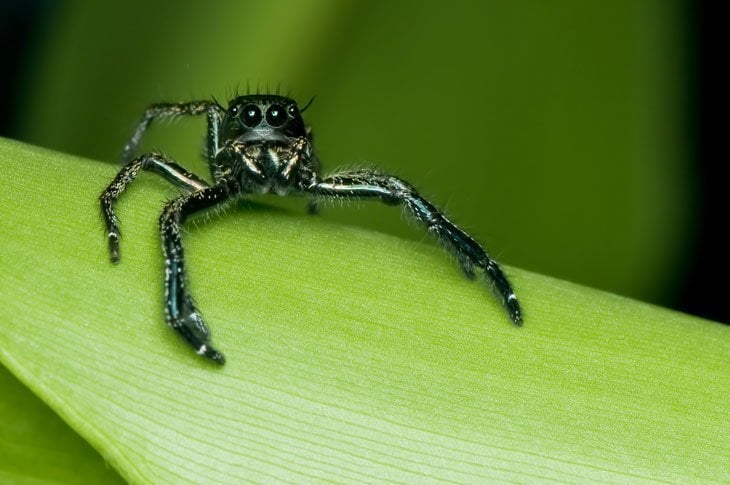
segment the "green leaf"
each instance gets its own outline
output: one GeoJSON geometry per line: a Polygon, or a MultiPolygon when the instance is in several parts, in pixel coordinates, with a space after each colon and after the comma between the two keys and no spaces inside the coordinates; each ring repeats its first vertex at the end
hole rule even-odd
{"type": "Polygon", "coordinates": [[[153,175],[143,174],[119,205],[123,234],[121,264],[109,264],[96,198],[115,173],[117,167],[8,141],[0,141],[0,322],[1,362],[103,456],[127,481],[150,483],[312,480],[453,481],[620,481],[654,479],[678,482],[727,479],[730,437],[726,399],[730,389],[730,329],[722,325],[513,268],[508,269],[525,309],[525,327],[515,327],[481,283],[467,281],[439,248],[307,216],[293,213],[249,202],[190,226],[185,238],[193,292],[228,363],[221,368],[200,359],[163,323],[161,290],[162,270],[156,221],[163,200],[175,193],[153,175]]]}

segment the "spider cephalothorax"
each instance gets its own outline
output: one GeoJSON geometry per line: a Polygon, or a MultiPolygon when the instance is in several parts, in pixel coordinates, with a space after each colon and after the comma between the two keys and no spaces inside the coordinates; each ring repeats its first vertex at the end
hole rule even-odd
{"type": "Polygon", "coordinates": [[[401,204],[444,246],[454,254],[467,276],[472,277],[480,269],[492,283],[514,324],[521,324],[522,316],[520,306],[510,284],[502,270],[477,242],[448,219],[409,184],[395,177],[373,170],[353,170],[322,177],[319,172],[319,162],[313,151],[311,137],[295,101],[279,95],[245,95],[234,98],[226,109],[214,101],[198,101],[170,104],[156,104],[149,107],[123,152],[122,160],[125,165],[100,197],[102,212],[106,225],[111,261],[119,261],[119,230],[114,208],[115,201],[141,170],[154,171],[183,190],[184,194],[166,203],[159,219],[165,265],[165,313],[167,322],[200,354],[219,363],[224,363],[224,356],[210,345],[210,334],[187,289],[184,254],[180,228],[188,216],[254,193],[294,194],[310,197],[310,210],[314,211],[317,198],[361,198],[378,199],[387,204],[401,204]],[[143,134],[153,120],[183,115],[207,115],[206,155],[213,183],[207,182],[166,157],[156,153],[147,153],[133,159],[143,134]]]}

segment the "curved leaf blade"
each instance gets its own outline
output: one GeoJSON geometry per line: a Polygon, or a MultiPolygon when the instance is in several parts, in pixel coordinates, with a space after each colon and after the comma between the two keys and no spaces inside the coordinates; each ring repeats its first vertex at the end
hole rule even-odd
{"type": "Polygon", "coordinates": [[[106,458],[127,480],[139,482],[333,479],[407,481],[434,479],[462,481],[555,479],[560,481],[660,479],[675,481],[726,478],[730,444],[727,407],[730,344],[728,327],[515,269],[510,271],[526,309],[525,328],[515,328],[481,285],[465,280],[437,248],[256,205],[244,206],[192,228],[186,238],[193,288],[218,346],[228,354],[228,364],[220,369],[201,360],[161,322],[161,267],[155,216],[169,190],[151,176],[144,176],[119,205],[123,223],[122,262],[116,267],[108,263],[95,198],[115,172],[111,166],[6,141],[0,144],[0,175],[7,185],[0,195],[1,304],[0,360],[106,458]]]}

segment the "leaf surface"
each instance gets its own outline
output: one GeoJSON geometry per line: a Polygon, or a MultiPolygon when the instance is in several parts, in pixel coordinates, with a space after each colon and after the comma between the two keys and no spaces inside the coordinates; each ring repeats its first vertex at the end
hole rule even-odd
{"type": "Polygon", "coordinates": [[[0,361],[103,456],[124,478],[134,482],[202,482],[334,480],[425,481],[535,481],[720,480],[727,477],[730,450],[729,415],[725,401],[730,389],[730,330],[726,326],[508,267],[525,309],[525,327],[515,328],[482,283],[467,281],[437,247],[321,220],[301,214],[249,202],[189,225],[185,238],[192,290],[228,364],[219,368],[200,359],[164,323],[162,312],[162,266],[156,220],[164,200],[176,193],[153,175],[145,173],[118,204],[123,233],[120,265],[109,264],[96,198],[117,171],[110,165],[4,140],[0,142],[0,259],[0,361]]]}

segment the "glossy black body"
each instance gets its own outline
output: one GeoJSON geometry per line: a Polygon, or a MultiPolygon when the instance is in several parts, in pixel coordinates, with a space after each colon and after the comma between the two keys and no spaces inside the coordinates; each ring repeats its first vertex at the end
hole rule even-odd
{"type": "Polygon", "coordinates": [[[372,198],[391,205],[402,204],[440,243],[455,255],[466,275],[473,278],[476,270],[484,271],[515,325],[522,323],[522,315],[520,305],[505,274],[479,243],[459,228],[404,180],[373,170],[349,170],[322,177],[319,162],[313,150],[311,135],[294,100],[281,95],[256,95],[237,96],[224,108],[214,101],[195,101],[187,103],[157,104],[149,107],[123,152],[124,166],[100,197],[102,213],[105,221],[111,261],[118,262],[120,233],[113,205],[129,183],[136,178],[140,170],[153,171],[184,190],[184,194],[166,203],[159,220],[165,264],[165,313],[167,322],[200,354],[218,363],[224,363],[223,355],[210,345],[210,334],[186,286],[185,258],[181,235],[181,227],[189,215],[222,205],[252,193],[271,193],[279,195],[301,195],[310,198],[310,210],[314,212],[318,198],[372,198]],[[154,119],[205,114],[207,121],[206,153],[212,179],[212,185],[161,154],[149,153],[133,158],[145,131],[154,119]]]}

